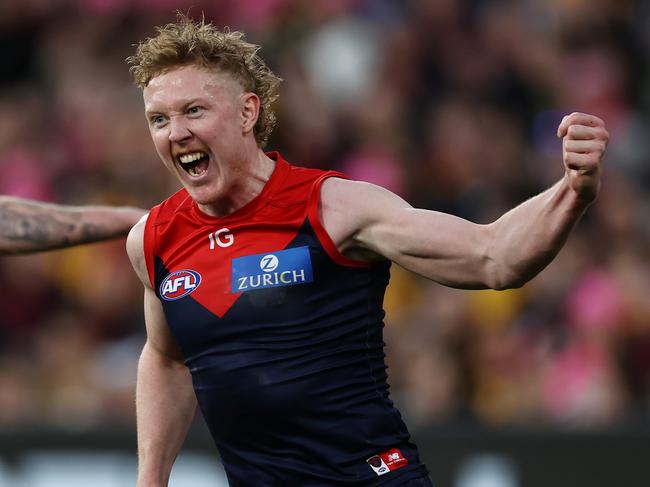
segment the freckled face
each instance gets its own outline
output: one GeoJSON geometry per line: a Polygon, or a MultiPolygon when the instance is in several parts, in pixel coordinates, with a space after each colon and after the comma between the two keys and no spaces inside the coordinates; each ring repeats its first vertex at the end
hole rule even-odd
{"type": "Polygon", "coordinates": [[[151,135],[157,152],[164,164],[180,181],[197,203],[207,205],[225,197],[236,176],[237,170],[236,163],[240,160],[244,145],[243,121],[241,110],[243,88],[228,74],[216,73],[191,65],[177,68],[156,76],[143,90],[145,109],[151,135]]]}

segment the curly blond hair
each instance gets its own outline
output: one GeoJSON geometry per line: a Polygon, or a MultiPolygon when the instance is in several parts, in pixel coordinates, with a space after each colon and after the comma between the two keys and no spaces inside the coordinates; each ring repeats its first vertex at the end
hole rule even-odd
{"type": "Polygon", "coordinates": [[[275,75],[262,59],[257,54],[260,46],[245,42],[243,32],[226,30],[220,31],[203,19],[197,23],[182,13],[178,13],[177,22],[156,28],[157,35],[141,42],[137,45],[135,54],[126,59],[135,82],[141,88],[146,87],[152,78],[176,67],[187,65],[195,65],[230,73],[242,84],[244,90],[255,93],[260,98],[260,113],[254,129],[255,138],[259,147],[265,146],[276,122],[276,117],[271,106],[277,98],[276,90],[282,79],[275,75]]]}

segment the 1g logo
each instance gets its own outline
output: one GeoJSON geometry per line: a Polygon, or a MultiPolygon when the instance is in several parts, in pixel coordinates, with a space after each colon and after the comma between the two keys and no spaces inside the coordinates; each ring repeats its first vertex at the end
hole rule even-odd
{"type": "Polygon", "coordinates": [[[209,234],[208,236],[210,244],[210,250],[215,250],[215,244],[222,248],[230,247],[234,242],[234,237],[228,228],[223,228],[209,234]]]}

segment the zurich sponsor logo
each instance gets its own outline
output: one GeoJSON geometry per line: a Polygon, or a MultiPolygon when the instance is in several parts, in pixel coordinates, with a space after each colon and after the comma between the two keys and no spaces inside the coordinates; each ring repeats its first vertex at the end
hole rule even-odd
{"type": "Polygon", "coordinates": [[[201,276],[198,272],[191,270],[180,270],[169,274],[162,282],[159,289],[161,298],[167,301],[177,300],[193,292],[199,285],[201,281],[201,276]]]}
{"type": "Polygon", "coordinates": [[[308,246],[303,246],[270,253],[251,255],[233,259],[232,264],[232,292],[236,293],[275,287],[295,285],[312,282],[313,277],[310,253],[308,246]]]}

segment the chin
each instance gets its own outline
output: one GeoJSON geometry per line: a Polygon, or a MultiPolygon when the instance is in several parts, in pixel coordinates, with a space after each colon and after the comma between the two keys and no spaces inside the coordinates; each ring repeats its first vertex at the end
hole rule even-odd
{"type": "Polygon", "coordinates": [[[197,204],[202,205],[208,205],[216,203],[220,198],[220,193],[218,189],[213,187],[202,187],[198,188],[190,186],[185,186],[185,188],[191,197],[197,204]]]}

